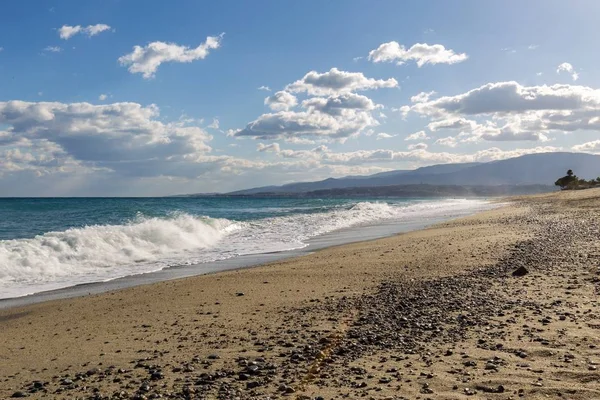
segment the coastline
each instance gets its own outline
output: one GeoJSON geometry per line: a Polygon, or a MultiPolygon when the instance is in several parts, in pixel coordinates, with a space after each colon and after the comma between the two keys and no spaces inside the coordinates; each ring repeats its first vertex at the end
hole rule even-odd
{"type": "Polygon", "coordinates": [[[198,264],[184,265],[165,268],[152,272],[129,275],[110,280],[85,283],[54,289],[41,291],[21,296],[0,299],[0,310],[48,301],[98,294],[121,289],[160,282],[253,267],[297,257],[301,257],[326,248],[364,241],[375,240],[422,229],[435,224],[477,213],[484,209],[496,208],[491,205],[498,201],[497,199],[487,200],[489,205],[482,205],[475,209],[469,209],[454,211],[450,215],[430,218],[420,221],[412,220],[401,222],[393,220],[344,228],[313,237],[305,241],[306,247],[275,252],[243,255],[226,259],[198,264]]]}
{"type": "Polygon", "coordinates": [[[597,341],[593,334],[598,304],[593,300],[594,286],[582,274],[591,268],[596,250],[588,235],[597,233],[593,211],[600,209],[600,190],[517,198],[511,205],[396,236],[328,248],[303,256],[254,267],[133,287],[117,291],[0,310],[0,322],[6,342],[0,346],[0,399],[19,391],[33,398],[93,398],[96,394],[110,398],[150,398],[154,395],[188,398],[333,398],[337,397],[410,398],[418,397],[459,398],[479,392],[491,399],[523,394],[530,399],[563,393],[571,398],[599,397],[595,358],[597,341]],[[559,291],[563,301],[554,307],[570,308],[546,319],[550,309],[534,303],[547,300],[550,305],[559,291]],[[577,251],[546,256],[543,250],[562,241],[577,251]],[[518,281],[509,274],[520,262],[532,272],[518,281]],[[560,365],[560,381],[552,380],[556,359],[571,361],[560,365]],[[582,225],[555,223],[573,215],[582,225]]]}

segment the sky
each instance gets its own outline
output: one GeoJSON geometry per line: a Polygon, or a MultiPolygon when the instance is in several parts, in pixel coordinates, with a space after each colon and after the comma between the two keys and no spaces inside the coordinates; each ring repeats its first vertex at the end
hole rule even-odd
{"type": "Polygon", "coordinates": [[[538,152],[561,151],[600,153],[600,54],[598,46],[600,2],[594,1],[400,1],[333,0],[287,1],[197,1],[155,2],[131,0],[48,1],[5,0],[0,15],[0,196],[157,196],[188,193],[224,192],[252,187],[421,167],[440,163],[485,162],[538,152]]]}

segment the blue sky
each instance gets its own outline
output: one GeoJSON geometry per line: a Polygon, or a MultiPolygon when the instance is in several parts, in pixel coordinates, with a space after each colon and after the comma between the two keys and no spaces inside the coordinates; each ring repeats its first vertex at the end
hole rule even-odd
{"type": "Polygon", "coordinates": [[[600,82],[596,47],[598,2],[531,1],[527,2],[439,1],[283,1],[153,2],[108,0],[104,1],[5,1],[0,20],[0,196],[161,195],[179,193],[226,191],[262,185],[409,168],[448,162],[487,161],[542,151],[572,151],[599,152],[600,82]]]}

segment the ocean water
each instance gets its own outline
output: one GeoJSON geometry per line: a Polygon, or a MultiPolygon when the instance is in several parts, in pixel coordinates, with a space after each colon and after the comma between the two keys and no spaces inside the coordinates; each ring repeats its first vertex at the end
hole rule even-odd
{"type": "Polygon", "coordinates": [[[468,214],[491,207],[487,201],[475,199],[359,199],[324,199],[278,198],[260,199],[207,197],[203,198],[112,198],[0,199],[0,299],[15,297],[92,282],[103,282],[123,277],[183,266],[196,265],[248,255],[287,251],[306,247],[312,238],[353,228],[383,224],[399,224],[424,223],[468,214]]]}

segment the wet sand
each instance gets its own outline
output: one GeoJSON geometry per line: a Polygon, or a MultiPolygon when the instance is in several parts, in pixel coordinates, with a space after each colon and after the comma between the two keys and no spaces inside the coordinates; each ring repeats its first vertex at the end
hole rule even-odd
{"type": "Polygon", "coordinates": [[[324,398],[424,399],[431,398],[550,398],[579,399],[600,398],[599,313],[596,290],[600,280],[600,189],[518,198],[505,207],[390,238],[329,248],[305,256],[252,268],[147,285],[78,298],[58,300],[0,311],[0,399],[19,394],[31,398],[99,399],[324,398]],[[515,278],[511,272],[524,266],[529,273],[515,278]]]}

